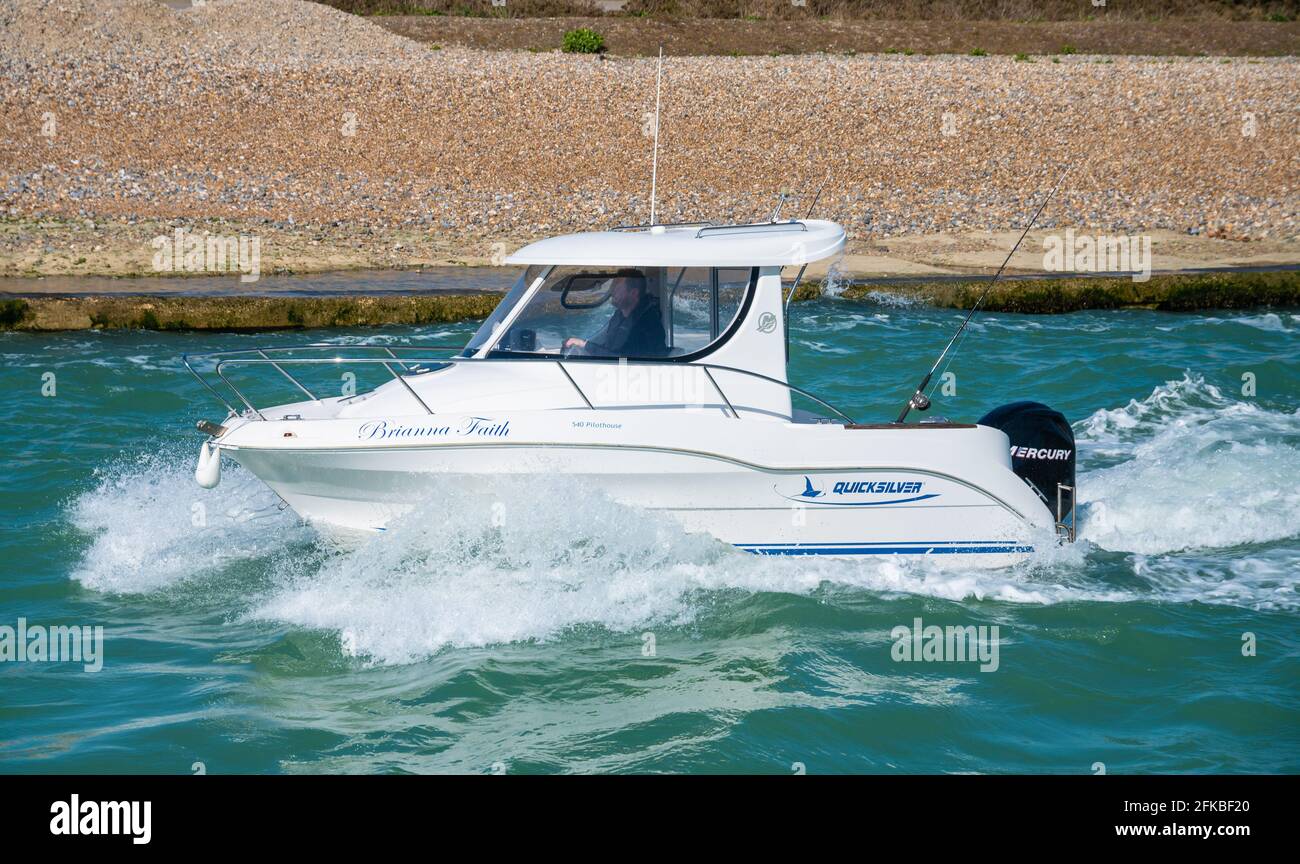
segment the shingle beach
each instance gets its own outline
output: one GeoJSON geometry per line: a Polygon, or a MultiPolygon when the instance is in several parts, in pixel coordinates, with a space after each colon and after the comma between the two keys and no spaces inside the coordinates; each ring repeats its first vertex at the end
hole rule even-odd
{"type": "MultiPolygon", "coordinates": [[[[6,123],[0,146],[0,214],[25,223],[52,220],[114,224],[224,220],[339,243],[378,235],[399,264],[404,252],[388,241],[395,231],[481,252],[494,241],[520,242],[547,235],[641,221],[648,218],[655,63],[652,59],[430,48],[331,8],[296,0],[222,0],[178,13],[150,0],[0,0],[0,100],[6,123]]],[[[1009,230],[1023,224],[1038,199],[1068,167],[1069,175],[1040,224],[1116,232],[1159,231],[1251,241],[1294,241],[1300,225],[1300,118],[1294,106],[1300,76],[1295,58],[1035,58],[822,54],[772,57],[680,57],[665,64],[658,187],[660,220],[751,219],[770,214],[781,189],[803,195],[785,213],[799,216],[827,177],[816,215],[840,220],[857,243],[923,235],[1009,230]]]]}

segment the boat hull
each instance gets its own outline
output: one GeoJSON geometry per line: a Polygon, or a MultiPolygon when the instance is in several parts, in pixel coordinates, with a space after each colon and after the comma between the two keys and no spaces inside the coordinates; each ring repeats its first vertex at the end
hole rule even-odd
{"type": "Polygon", "coordinates": [[[493,418],[472,418],[439,425],[447,434],[358,440],[357,426],[323,429],[339,423],[251,423],[225,437],[221,449],[265,482],[308,522],[328,532],[382,532],[417,508],[456,507],[464,495],[496,496],[501,513],[564,504],[564,500],[591,494],[673,518],[689,532],[705,532],[754,554],[808,556],[944,556],[945,561],[1002,567],[1033,552],[1032,537],[1053,524],[1049,511],[1011,470],[1003,433],[983,428],[915,431],[906,441],[901,431],[851,431],[841,426],[742,422],[720,417],[698,417],[657,437],[649,427],[661,421],[622,414],[605,422],[586,413],[575,427],[553,417],[513,418],[503,427],[493,418]],[[462,428],[505,429],[502,435],[454,435],[462,428]],[[645,440],[670,438],[652,446],[645,440]]]}

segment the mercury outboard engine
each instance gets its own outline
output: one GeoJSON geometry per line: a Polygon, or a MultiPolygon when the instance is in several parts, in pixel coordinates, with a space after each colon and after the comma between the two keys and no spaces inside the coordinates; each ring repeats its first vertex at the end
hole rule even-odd
{"type": "Polygon", "coordinates": [[[1070,540],[1074,541],[1074,509],[1076,462],[1075,441],[1071,427],[1062,414],[1038,402],[1020,401],[995,408],[978,421],[979,425],[1001,429],[1011,440],[1012,470],[1030,485],[1055,515],[1059,531],[1064,531],[1070,540]]]}

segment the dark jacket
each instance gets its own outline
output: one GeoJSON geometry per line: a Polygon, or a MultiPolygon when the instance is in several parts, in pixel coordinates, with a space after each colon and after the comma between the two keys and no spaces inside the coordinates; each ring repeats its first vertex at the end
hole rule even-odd
{"type": "Polygon", "coordinates": [[[616,309],[601,332],[587,341],[583,351],[587,356],[641,358],[666,356],[668,352],[660,305],[649,297],[644,297],[628,317],[616,309]]]}

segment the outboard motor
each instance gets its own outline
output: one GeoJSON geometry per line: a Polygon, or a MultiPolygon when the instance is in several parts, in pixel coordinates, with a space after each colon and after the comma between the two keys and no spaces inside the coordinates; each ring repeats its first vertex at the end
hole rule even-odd
{"type": "Polygon", "coordinates": [[[1071,427],[1062,414],[1038,402],[1020,401],[995,408],[978,421],[979,425],[1001,429],[1011,440],[1012,470],[1030,485],[1055,515],[1058,531],[1065,533],[1070,541],[1075,540],[1074,517],[1076,460],[1075,441],[1071,427]]]}

